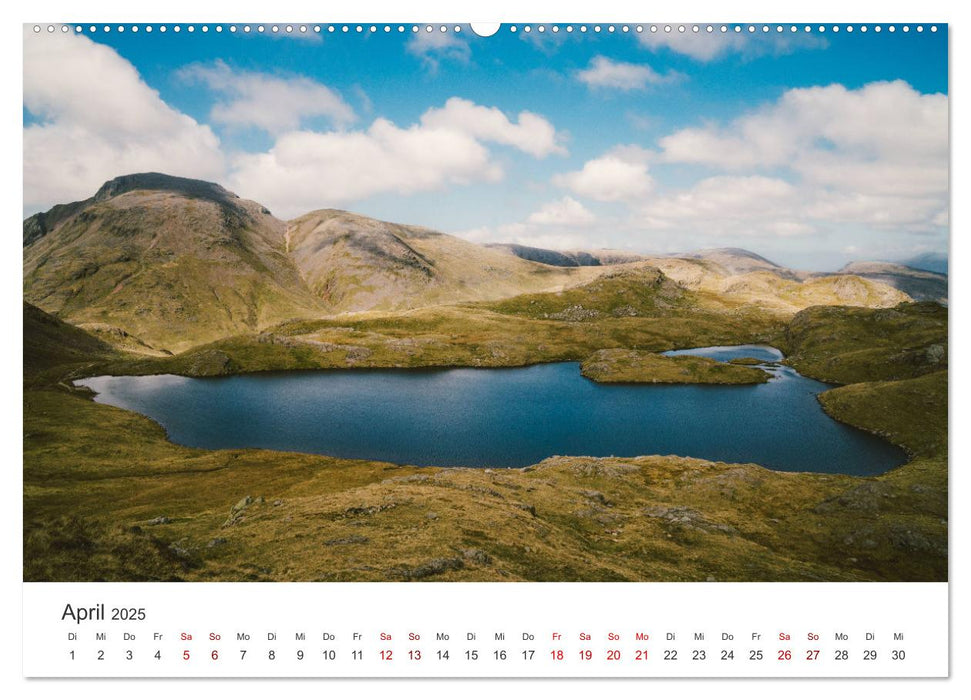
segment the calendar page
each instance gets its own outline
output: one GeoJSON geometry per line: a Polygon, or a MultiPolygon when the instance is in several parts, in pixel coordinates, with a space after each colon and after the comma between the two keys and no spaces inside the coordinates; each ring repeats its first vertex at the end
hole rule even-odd
{"type": "Polygon", "coordinates": [[[949,25],[945,22],[507,22],[327,21],[326,11],[292,22],[108,22],[78,5],[64,21],[23,24],[22,292],[23,296],[23,676],[34,678],[946,678],[949,674],[949,25]]]}

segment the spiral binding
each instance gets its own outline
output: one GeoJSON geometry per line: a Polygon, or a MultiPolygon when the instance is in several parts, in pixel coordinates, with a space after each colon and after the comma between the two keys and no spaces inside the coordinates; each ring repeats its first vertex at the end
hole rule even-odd
{"type": "MultiPolygon", "coordinates": [[[[427,32],[460,33],[464,31],[482,36],[472,25],[452,24],[216,24],[158,24],[83,25],[84,24],[63,24],[33,25],[33,33],[67,33],[73,31],[77,33],[136,33],[171,32],[228,33],[292,35],[321,34],[395,34],[427,32]]],[[[847,32],[874,33],[907,33],[938,32],[939,26],[935,24],[861,24],[857,25],[763,24],[547,24],[533,25],[502,24],[498,31],[508,33],[603,33],[638,33],[727,34],[814,33],[818,34],[847,32]]]]}

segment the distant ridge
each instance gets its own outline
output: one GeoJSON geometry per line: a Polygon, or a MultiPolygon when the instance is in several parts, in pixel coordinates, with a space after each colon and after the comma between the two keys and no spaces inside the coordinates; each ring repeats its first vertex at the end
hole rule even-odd
{"type": "Polygon", "coordinates": [[[559,267],[589,267],[637,262],[645,260],[647,256],[623,251],[605,249],[589,251],[579,250],[557,250],[534,247],[511,243],[489,243],[486,247],[508,252],[522,259],[559,267]]]}
{"type": "Polygon", "coordinates": [[[522,259],[560,267],[601,266],[600,260],[591,254],[581,251],[573,252],[559,251],[515,244],[497,243],[499,244],[486,244],[486,247],[509,252],[522,259]]]}
{"type": "Polygon", "coordinates": [[[946,275],[896,263],[867,261],[850,263],[839,270],[837,274],[849,274],[884,283],[907,294],[916,301],[934,301],[944,304],[948,302],[948,279],[946,275]]]}
{"type": "Polygon", "coordinates": [[[949,258],[947,254],[941,253],[924,253],[904,260],[899,263],[909,267],[945,275],[948,275],[949,258]]]}
{"type": "Polygon", "coordinates": [[[804,274],[787,268],[751,251],[742,248],[732,247],[705,249],[673,257],[695,258],[713,262],[719,265],[730,274],[735,275],[763,271],[770,271],[786,279],[796,280],[804,278],[804,274]]]}

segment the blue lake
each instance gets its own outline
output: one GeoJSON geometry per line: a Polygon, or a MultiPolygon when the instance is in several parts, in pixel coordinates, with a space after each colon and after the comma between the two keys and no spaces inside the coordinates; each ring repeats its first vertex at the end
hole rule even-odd
{"type": "MultiPolygon", "coordinates": [[[[874,475],[904,463],[905,452],[878,438],[828,418],[814,397],[831,386],[806,378],[785,366],[766,366],[774,377],[767,384],[736,386],[597,384],[581,376],[577,362],[505,369],[345,370],[265,373],[216,378],[188,378],[170,375],[87,378],[76,383],[97,391],[96,401],[139,412],[162,424],[172,442],[212,449],[254,447],[428,466],[521,467],[554,455],[622,456],[678,455],[730,462],[754,462],[772,469],[874,475]]],[[[723,360],[750,356],[768,362],[782,358],[777,350],[760,345],[676,351],[670,354],[699,354],[723,360]]]]}

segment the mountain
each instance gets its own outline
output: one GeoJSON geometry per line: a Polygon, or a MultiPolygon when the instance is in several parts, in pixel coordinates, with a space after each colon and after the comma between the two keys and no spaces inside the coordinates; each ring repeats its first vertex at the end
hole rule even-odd
{"type": "Polygon", "coordinates": [[[891,306],[911,298],[882,279],[848,274],[811,276],[785,268],[743,249],[715,249],[674,257],[645,257],[618,251],[549,251],[512,245],[488,247],[425,228],[385,222],[341,210],[323,208],[285,223],[258,203],[241,198],[217,184],[153,173],[120,176],[104,184],[90,199],[56,206],[23,222],[23,299],[118,349],[144,354],[166,355],[225,338],[253,334],[287,322],[321,318],[349,312],[391,312],[467,302],[493,302],[539,294],[556,294],[557,298],[527,299],[551,318],[571,319],[573,305],[605,314],[625,313],[629,306],[637,315],[688,303],[681,291],[697,292],[690,301],[718,311],[748,306],[788,315],[813,304],[891,306]],[[645,285],[650,298],[640,296],[637,285],[645,285]],[[601,296],[605,306],[590,305],[601,296]]]}
{"type": "Polygon", "coordinates": [[[799,280],[803,276],[797,272],[779,265],[753,252],[739,248],[718,248],[716,249],[707,249],[672,257],[690,258],[703,260],[716,264],[726,275],[735,275],[767,271],[786,279],[799,280]]]}
{"type": "Polygon", "coordinates": [[[916,269],[947,275],[949,262],[947,253],[924,253],[902,261],[900,264],[916,269]]]}
{"type": "Polygon", "coordinates": [[[118,328],[153,349],[176,351],[222,337],[251,331],[292,318],[320,314],[321,308],[285,249],[285,225],[259,204],[243,199],[215,184],[149,173],[120,177],[106,183],[92,198],[31,217],[25,223],[23,270],[25,300],[76,325],[95,324],[103,331],[118,328]]]}
{"type": "Polygon", "coordinates": [[[435,304],[496,299],[521,293],[557,289],[584,278],[580,271],[537,264],[427,229],[392,224],[336,210],[315,211],[288,223],[274,217],[263,205],[241,198],[217,184],[153,173],[120,176],[104,184],[93,197],[29,217],[23,224],[23,299],[54,315],[132,350],[162,355],[229,336],[253,332],[286,321],[351,311],[404,309],[435,304]]]}
{"type": "Polygon", "coordinates": [[[560,267],[577,267],[610,265],[634,262],[644,260],[646,256],[628,252],[605,249],[592,251],[574,250],[560,251],[507,243],[486,244],[486,247],[505,251],[522,259],[560,267]]]}
{"type": "Polygon", "coordinates": [[[558,288],[581,277],[578,271],[542,265],[427,228],[388,223],[340,210],[327,209],[311,212],[289,222],[286,232],[287,249],[313,293],[332,311],[393,310],[455,302],[493,300],[526,292],[558,288]]]}
{"type": "Polygon", "coordinates": [[[826,274],[812,275],[782,267],[756,254],[739,249],[719,249],[676,256],[649,258],[646,263],[657,267],[668,277],[688,289],[702,293],[710,305],[720,305],[726,308],[741,305],[750,305],[781,313],[793,313],[812,305],[842,305],[876,307],[889,307],[911,299],[907,294],[878,280],[872,280],[849,274],[826,274]]]}
{"type": "Polygon", "coordinates": [[[850,274],[886,284],[905,293],[916,301],[935,301],[946,305],[948,298],[948,279],[946,275],[895,263],[879,262],[853,262],[841,268],[837,274],[850,274]]]}

